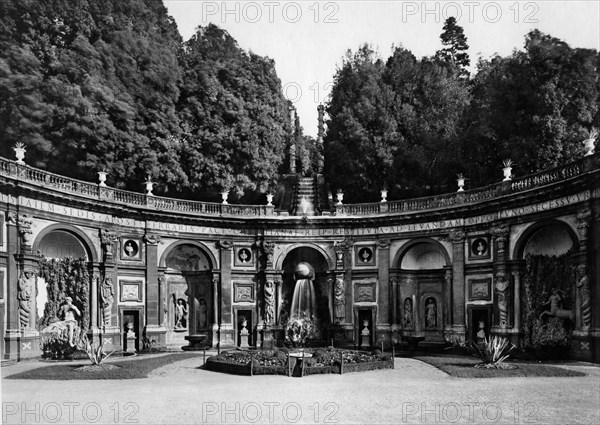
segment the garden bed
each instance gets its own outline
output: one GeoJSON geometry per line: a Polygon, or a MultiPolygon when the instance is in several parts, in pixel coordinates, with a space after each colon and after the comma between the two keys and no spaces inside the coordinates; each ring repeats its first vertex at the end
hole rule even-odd
{"type": "Polygon", "coordinates": [[[243,375],[261,375],[270,374],[275,375],[298,376],[321,374],[340,374],[344,373],[393,368],[393,358],[384,356],[378,351],[371,353],[349,350],[317,348],[319,349],[305,351],[306,357],[302,358],[302,353],[291,353],[286,349],[279,349],[259,351],[235,350],[224,352],[209,358],[206,363],[206,369],[219,372],[243,375]]]}
{"type": "Polygon", "coordinates": [[[157,355],[142,355],[138,356],[134,359],[116,361],[116,358],[111,358],[111,361],[102,363],[100,367],[93,367],[89,364],[83,365],[79,363],[75,365],[65,361],[60,364],[38,368],[12,375],[6,376],[5,379],[29,379],[52,380],[79,380],[134,379],[147,378],[149,373],[158,368],[180,360],[198,357],[198,353],[177,353],[179,354],[157,355]]]}
{"type": "Polygon", "coordinates": [[[476,368],[475,365],[482,362],[475,357],[457,356],[417,356],[413,358],[429,364],[447,373],[451,376],[461,378],[483,378],[506,377],[564,377],[585,376],[585,374],[580,372],[559,367],[537,363],[520,361],[507,361],[508,364],[516,366],[515,369],[476,368]]]}

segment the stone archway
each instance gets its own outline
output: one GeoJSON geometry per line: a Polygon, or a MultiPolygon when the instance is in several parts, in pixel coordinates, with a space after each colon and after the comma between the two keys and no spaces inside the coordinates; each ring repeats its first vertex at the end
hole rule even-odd
{"type": "MultiPolygon", "coordinates": [[[[32,298],[30,302],[31,319],[28,327],[34,328],[41,330],[58,319],[63,319],[59,308],[64,305],[67,297],[71,298],[74,306],[81,312],[74,318],[82,329],[94,328],[98,326],[98,318],[95,294],[97,280],[93,277],[93,262],[97,260],[97,253],[89,237],[82,231],[74,226],[57,223],[44,228],[37,236],[33,244],[33,249],[41,254],[42,258],[37,264],[36,290],[32,290],[32,298]]],[[[32,266],[24,264],[25,272],[32,266]]]]}
{"type": "Polygon", "coordinates": [[[214,260],[208,251],[202,246],[196,243],[184,241],[174,244],[165,251],[159,263],[164,273],[164,293],[163,302],[164,316],[163,325],[167,330],[167,344],[173,346],[181,346],[187,339],[192,345],[203,344],[209,344],[213,340],[214,326],[217,322],[215,306],[215,293],[213,282],[213,268],[214,260]]]}
{"type": "Polygon", "coordinates": [[[396,315],[398,324],[404,336],[425,336],[426,340],[440,342],[444,341],[444,330],[448,322],[448,311],[450,307],[450,289],[446,279],[446,272],[451,265],[449,256],[444,247],[435,240],[427,239],[418,239],[408,243],[401,249],[396,257],[396,261],[398,286],[396,296],[396,315]]]}
{"type": "Polygon", "coordinates": [[[558,350],[561,345],[566,348],[568,339],[577,325],[577,304],[578,300],[576,287],[577,279],[576,268],[578,264],[579,241],[575,232],[567,223],[557,220],[551,220],[533,224],[520,236],[515,245],[514,253],[515,259],[519,261],[518,266],[520,281],[519,293],[514,295],[520,300],[514,304],[517,319],[522,327],[524,345],[538,350],[549,341],[558,350]]]}
{"type": "Polygon", "coordinates": [[[282,282],[281,297],[279,313],[279,322],[283,326],[285,326],[290,314],[290,310],[295,289],[297,282],[295,278],[295,272],[299,264],[303,263],[307,265],[311,272],[313,284],[316,295],[316,310],[319,322],[322,327],[330,325],[333,321],[332,284],[333,284],[331,270],[328,258],[320,251],[311,246],[298,246],[289,250],[282,262],[282,282]]]}

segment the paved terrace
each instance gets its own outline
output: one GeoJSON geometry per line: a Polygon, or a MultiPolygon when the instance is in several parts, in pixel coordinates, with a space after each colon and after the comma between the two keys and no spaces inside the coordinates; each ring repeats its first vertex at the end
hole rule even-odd
{"type": "MultiPolygon", "coordinates": [[[[453,378],[433,367],[414,359],[395,358],[395,369],[342,375],[319,375],[297,378],[274,376],[232,376],[199,369],[202,364],[202,356],[177,362],[156,370],[149,379],[114,381],[50,381],[2,380],[3,424],[42,423],[112,424],[119,423],[240,423],[315,424],[324,423],[378,423],[387,424],[410,423],[500,423],[504,424],[525,423],[551,424],[600,423],[600,367],[585,363],[571,363],[566,367],[586,373],[586,377],[552,378],[509,378],[467,379],[453,378]]],[[[48,364],[38,361],[29,361],[1,368],[4,376],[48,364]]]]}

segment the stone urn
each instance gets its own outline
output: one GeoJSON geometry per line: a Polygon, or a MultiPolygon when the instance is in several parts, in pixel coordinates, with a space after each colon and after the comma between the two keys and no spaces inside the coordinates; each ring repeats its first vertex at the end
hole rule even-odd
{"type": "Polygon", "coordinates": [[[503,161],[503,166],[504,164],[503,171],[504,177],[503,181],[510,181],[512,178],[512,160],[508,159],[503,161]]]}
{"type": "Polygon", "coordinates": [[[107,172],[105,171],[99,171],[98,174],[99,182],[99,186],[104,187],[108,186],[105,184],[107,177],[107,172]]]}
{"type": "Polygon", "coordinates": [[[149,175],[145,183],[146,195],[148,196],[152,196],[153,194],[152,192],[154,183],[151,180],[149,175]]]}
{"type": "Polygon", "coordinates": [[[222,193],[221,191],[222,200],[222,204],[228,204],[227,198],[228,200],[229,191],[223,191],[222,193]]]}
{"type": "Polygon", "coordinates": [[[336,196],[337,198],[337,205],[342,205],[342,202],[344,197],[344,193],[342,191],[338,191],[336,196]]]}
{"type": "Polygon", "coordinates": [[[21,165],[25,164],[24,160],[26,151],[24,143],[18,142],[13,149],[15,151],[16,159],[17,159],[16,163],[21,165]]]}
{"type": "Polygon", "coordinates": [[[272,202],[273,200],[274,195],[270,193],[269,193],[266,195],[267,199],[267,206],[273,206],[272,202]]]}
{"type": "Polygon", "coordinates": [[[485,325],[484,321],[479,321],[478,324],[478,330],[476,336],[477,336],[477,340],[480,341],[484,340],[486,336],[485,333],[485,325]]]}
{"type": "Polygon", "coordinates": [[[458,188],[457,192],[462,192],[464,191],[465,179],[463,175],[461,174],[459,174],[457,178],[457,182],[458,188]]]}
{"type": "Polygon", "coordinates": [[[583,141],[585,152],[584,156],[589,156],[594,154],[595,150],[595,138],[589,138],[583,141]]]}
{"type": "Polygon", "coordinates": [[[387,202],[387,197],[388,193],[387,189],[383,189],[382,191],[381,189],[381,201],[379,202],[387,202]]]}

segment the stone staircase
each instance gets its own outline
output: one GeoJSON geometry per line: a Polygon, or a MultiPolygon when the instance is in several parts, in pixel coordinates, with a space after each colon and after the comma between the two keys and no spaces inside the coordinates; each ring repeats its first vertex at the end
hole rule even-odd
{"type": "Polygon", "coordinates": [[[299,177],[297,182],[294,199],[294,206],[293,215],[303,216],[302,215],[312,216],[316,214],[315,209],[316,196],[315,181],[313,177],[299,177]],[[304,198],[307,201],[303,201],[304,198]]]}

